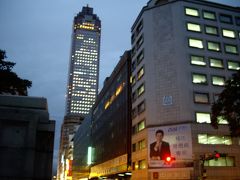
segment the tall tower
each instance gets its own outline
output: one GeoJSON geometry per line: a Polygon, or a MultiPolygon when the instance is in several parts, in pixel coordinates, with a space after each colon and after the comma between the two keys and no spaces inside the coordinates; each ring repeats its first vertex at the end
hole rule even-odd
{"type": "Polygon", "coordinates": [[[88,7],[88,6],[82,8],[82,12],[78,13],[78,15],[74,18],[71,49],[71,54],[69,66],[68,83],[67,89],[66,110],[66,115],[72,114],[85,116],[88,113],[96,98],[98,88],[99,66],[100,39],[101,22],[95,13],[93,15],[93,8],[88,7]]]}
{"type": "Polygon", "coordinates": [[[99,65],[99,61],[101,26],[101,22],[96,14],[93,14],[93,8],[88,7],[88,5],[82,8],[82,11],[77,14],[74,18],[71,48],[70,60],[69,65],[68,82],[66,100],[66,110],[65,115],[61,129],[61,135],[59,151],[58,174],[58,179],[67,179],[71,178],[71,164],[73,157],[73,142],[72,140],[74,135],[85,116],[89,113],[90,108],[91,108],[95,101],[98,90],[99,65]]]}

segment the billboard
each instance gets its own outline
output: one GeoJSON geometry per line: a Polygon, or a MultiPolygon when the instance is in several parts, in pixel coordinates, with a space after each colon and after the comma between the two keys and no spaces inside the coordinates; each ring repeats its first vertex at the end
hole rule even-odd
{"type": "Polygon", "coordinates": [[[187,160],[192,159],[192,144],[191,129],[191,125],[189,124],[179,124],[181,125],[162,126],[150,128],[148,130],[148,157],[149,167],[167,167],[171,166],[168,162],[167,164],[165,160],[167,156],[175,157],[177,161],[178,160],[187,160]]]}

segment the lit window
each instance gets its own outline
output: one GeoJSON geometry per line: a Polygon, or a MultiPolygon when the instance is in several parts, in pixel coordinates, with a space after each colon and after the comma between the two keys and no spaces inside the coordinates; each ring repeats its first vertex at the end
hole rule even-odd
{"type": "Polygon", "coordinates": [[[209,59],[210,63],[210,67],[219,68],[224,68],[223,61],[222,59],[210,58],[209,59]]]}
{"type": "Polygon", "coordinates": [[[214,42],[208,41],[207,44],[208,50],[215,51],[219,51],[217,52],[221,51],[221,48],[220,43],[216,42],[214,42]]]}
{"type": "Polygon", "coordinates": [[[138,125],[138,131],[140,131],[144,129],[145,129],[145,120],[143,120],[139,122],[138,125]]]}
{"type": "Polygon", "coordinates": [[[145,148],[146,147],[146,143],[145,139],[138,142],[139,151],[140,150],[141,150],[145,148]]]}
{"type": "Polygon", "coordinates": [[[134,76],[132,76],[130,81],[132,82],[132,86],[134,86],[136,82],[136,77],[134,76]]]}
{"type": "Polygon", "coordinates": [[[192,82],[196,84],[207,84],[207,79],[206,75],[202,74],[192,74],[192,82]]]}
{"type": "Polygon", "coordinates": [[[200,32],[201,32],[201,26],[199,24],[191,23],[187,23],[187,30],[191,31],[200,32]]]}
{"type": "Polygon", "coordinates": [[[221,157],[216,160],[214,159],[209,160],[204,162],[204,166],[214,166],[212,167],[220,166],[224,166],[231,167],[235,166],[235,161],[234,157],[228,156],[224,157],[221,157]]]}
{"type": "Polygon", "coordinates": [[[236,38],[235,31],[226,29],[222,29],[222,35],[225,37],[232,38],[236,38]]]}
{"type": "Polygon", "coordinates": [[[202,56],[191,55],[190,57],[191,63],[192,65],[205,66],[206,66],[206,63],[204,57],[202,56]]]}
{"type": "Polygon", "coordinates": [[[144,93],[145,89],[144,84],[141,84],[139,88],[138,87],[137,92],[138,96],[142,95],[144,93]]]}
{"type": "Polygon", "coordinates": [[[140,160],[138,164],[139,164],[139,169],[146,169],[147,165],[146,167],[147,163],[146,165],[146,160],[140,160]]]}
{"type": "Polygon", "coordinates": [[[217,27],[211,26],[205,26],[205,33],[207,34],[214,35],[218,35],[218,31],[217,27]]]}
{"type": "Polygon", "coordinates": [[[218,118],[217,116],[218,123],[221,124],[228,124],[228,122],[223,116],[219,116],[218,118]]]}
{"type": "Polygon", "coordinates": [[[226,23],[232,24],[233,23],[232,16],[231,15],[221,14],[220,13],[220,17],[219,17],[221,22],[226,23]]]}
{"type": "Polygon", "coordinates": [[[199,11],[197,9],[191,8],[185,8],[185,14],[191,16],[199,17],[199,11]]]}
{"type": "Polygon", "coordinates": [[[240,70],[240,62],[232,61],[228,61],[228,69],[231,70],[240,70]]]}
{"type": "Polygon", "coordinates": [[[226,45],[224,45],[225,48],[225,52],[228,53],[234,54],[238,54],[238,50],[237,45],[224,44],[226,45]]]}
{"type": "Polygon", "coordinates": [[[230,136],[218,136],[214,135],[202,134],[198,134],[198,143],[201,144],[219,144],[228,145],[232,145],[232,140],[230,136]]]}
{"type": "Polygon", "coordinates": [[[196,115],[196,119],[197,123],[211,123],[211,120],[210,113],[197,112],[196,115]]]}
{"type": "Polygon", "coordinates": [[[220,76],[212,76],[212,84],[215,85],[220,86],[224,86],[225,82],[225,78],[220,76]]]}
{"type": "Polygon", "coordinates": [[[203,49],[203,41],[199,39],[197,39],[189,38],[188,41],[190,47],[199,48],[199,49],[203,49]]]}
{"type": "Polygon", "coordinates": [[[137,76],[138,80],[141,79],[144,74],[144,67],[140,67],[142,68],[138,71],[137,76]]]}
{"type": "Polygon", "coordinates": [[[194,102],[197,103],[205,103],[205,104],[209,103],[209,94],[207,93],[202,93],[194,92],[194,102]]]}
{"type": "Polygon", "coordinates": [[[216,20],[216,14],[213,12],[207,11],[203,11],[203,18],[211,20],[216,20]]]}

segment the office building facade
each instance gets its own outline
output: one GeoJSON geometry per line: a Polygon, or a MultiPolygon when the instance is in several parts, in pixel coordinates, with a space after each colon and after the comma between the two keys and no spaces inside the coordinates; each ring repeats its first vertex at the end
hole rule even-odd
{"type": "Polygon", "coordinates": [[[239,51],[240,47],[240,12],[239,8],[224,5],[205,1],[195,0],[150,0],[141,11],[132,27],[132,100],[132,179],[196,179],[206,173],[208,179],[240,179],[240,164],[239,139],[231,137],[225,119],[220,120],[221,125],[218,130],[213,129],[210,124],[211,104],[216,101],[219,94],[223,90],[225,81],[235,72],[240,69],[239,51]],[[171,156],[175,156],[176,160],[169,164],[162,160],[157,159],[152,155],[151,148],[158,130],[164,130],[164,141],[168,141],[170,145],[171,156]],[[226,153],[226,157],[221,157],[217,160],[211,159],[203,162],[202,157],[216,152],[226,153]]]}
{"type": "Polygon", "coordinates": [[[58,178],[64,179],[71,178],[71,172],[66,173],[66,167],[71,166],[72,160],[72,151],[73,145],[72,139],[77,129],[87,114],[94,103],[98,92],[99,65],[100,49],[101,26],[101,22],[96,14],[93,13],[93,8],[87,6],[82,8],[82,11],[77,14],[74,19],[73,26],[71,48],[69,67],[68,78],[68,82],[66,98],[66,110],[64,120],[62,125],[61,134],[61,138],[59,153],[58,178]]]}
{"type": "Polygon", "coordinates": [[[68,84],[67,90],[66,109],[66,114],[77,114],[86,115],[95,101],[98,90],[99,67],[100,47],[101,22],[95,13],[93,15],[93,8],[88,7],[83,7],[81,12],[74,18],[72,38],[71,53],[70,61],[69,65],[68,84]]]}
{"type": "Polygon", "coordinates": [[[131,103],[130,99],[131,92],[129,78],[130,80],[130,70],[131,58],[130,51],[126,51],[121,57],[119,62],[113,71],[110,77],[106,78],[103,88],[97,97],[97,99],[92,109],[91,115],[85,119],[83,123],[79,128],[74,138],[74,147],[73,174],[75,179],[88,178],[94,179],[103,178],[115,179],[119,177],[119,174],[126,179],[130,179],[131,163],[130,164],[131,156],[131,103]]]}

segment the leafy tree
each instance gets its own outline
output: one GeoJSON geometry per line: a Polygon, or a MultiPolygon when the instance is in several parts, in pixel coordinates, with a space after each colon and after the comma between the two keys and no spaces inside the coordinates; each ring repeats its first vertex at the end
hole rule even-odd
{"type": "Polygon", "coordinates": [[[32,84],[32,82],[31,81],[19,78],[16,73],[12,72],[12,68],[14,67],[15,63],[8,61],[4,60],[6,59],[6,52],[0,49],[0,94],[7,94],[18,95],[22,95],[27,96],[27,88],[30,88],[32,84]]]}
{"type": "Polygon", "coordinates": [[[211,121],[212,126],[217,129],[219,124],[219,117],[221,117],[227,120],[230,131],[232,136],[240,136],[240,71],[238,71],[238,72],[232,75],[232,78],[226,81],[225,89],[223,90],[218,99],[212,106],[212,110],[211,121]]]}

